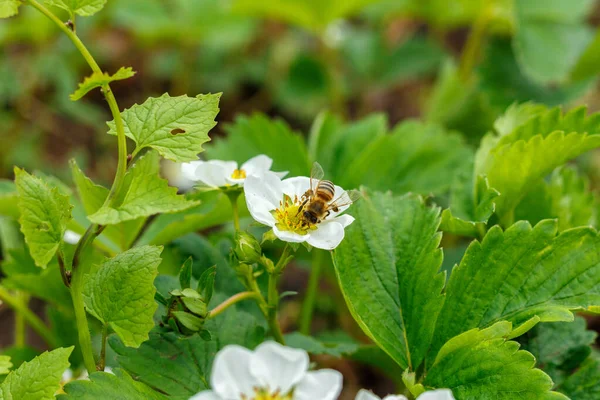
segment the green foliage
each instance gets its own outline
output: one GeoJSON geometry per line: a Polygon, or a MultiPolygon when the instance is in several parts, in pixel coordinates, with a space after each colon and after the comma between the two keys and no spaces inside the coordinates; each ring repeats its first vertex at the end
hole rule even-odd
{"type": "Polygon", "coordinates": [[[0,375],[5,375],[9,373],[11,368],[13,367],[10,356],[0,356],[0,375]]]}
{"type": "Polygon", "coordinates": [[[90,76],[85,78],[74,93],[69,96],[72,101],[76,101],[84,97],[87,93],[95,88],[101,87],[109,83],[114,81],[127,79],[134,76],[136,72],[130,67],[121,67],[115,74],[111,75],[105,72],[103,73],[94,73],[90,76]]]}
{"type": "Polygon", "coordinates": [[[0,0],[0,18],[7,18],[15,15],[18,13],[19,7],[22,3],[21,0],[0,0]]]}
{"type": "Polygon", "coordinates": [[[573,375],[572,375],[557,389],[572,399],[583,400],[592,400],[597,399],[600,394],[600,361],[599,356],[595,355],[588,358],[573,375]]]}
{"type": "Polygon", "coordinates": [[[441,237],[436,231],[440,222],[439,209],[426,207],[420,198],[408,196],[400,197],[375,192],[365,193],[365,198],[353,206],[353,213],[357,219],[347,230],[345,239],[335,252],[334,257],[335,268],[341,289],[351,312],[363,330],[403,368],[417,368],[423,360],[433,335],[435,320],[442,306],[444,298],[441,292],[445,279],[443,274],[438,273],[442,260],[442,253],[438,247],[441,237]]]}
{"type": "Polygon", "coordinates": [[[497,225],[489,230],[481,243],[475,241],[470,245],[458,266],[454,268],[446,288],[446,299],[437,321],[430,357],[434,357],[445,342],[455,336],[474,328],[484,328],[504,319],[510,321],[516,326],[514,336],[524,333],[539,321],[573,321],[572,310],[589,308],[600,304],[600,293],[595,285],[600,279],[598,248],[600,244],[600,236],[597,231],[585,227],[568,230],[557,235],[557,221],[545,220],[533,227],[525,221],[518,222],[504,232],[497,225]]]}
{"type": "Polygon", "coordinates": [[[57,396],[57,399],[68,400],[92,400],[104,398],[108,399],[135,400],[165,400],[169,398],[153,390],[146,385],[135,380],[123,370],[119,369],[113,369],[114,374],[103,372],[96,372],[90,375],[90,380],[79,380],[68,383],[64,388],[66,394],[57,396]]]}
{"type": "Polygon", "coordinates": [[[74,14],[77,14],[81,16],[90,16],[96,13],[102,9],[106,3],[107,0],[42,0],[49,5],[64,9],[66,11],[71,15],[71,18],[74,18],[74,14]]]}
{"type": "Polygon", "coordinates": [[[19,219],[22,231],[36,265],[43,268],[50,262],[61,245],[66,226],[71,218],[71,207],[68,197],[64,195],[55,187],[51,187],[41,179],[33,176],[20,169],[15,167],[15,180],[19,196],[19,208],[21,215],[19,219]]]}
{"type": "Polygon", "coordinates": [[[74,347],[69,348],[59,348],[52,351],[43,353],[29,362],[25,362],[17,369],[12,371],[0,385],[0,397],[5,400],[47,400],[54,399],[54,394],[60,387],[60,381],[63,373],[70,365],[68,359],[74,347]]]}
{"type": "Polygon", "coordinates": [[[285,341],[287,346],[305,350],[311,354],[318,355],[324,354],[340,358],[343,357],[348,356],[358,351],[360,346],[358,343],[350,341],[320,340],[314,337],[305,335],[299,332],[294,332],[285,335],[285,341]]]}
{"type": "MultiPolygon", "coordinates": [[[[217,124],[214,120],[219,110],[218,105],[221,94],[199,95],[195,97],[182,96],[172,97],[165,93],[161,97],[148,99],[140,105],[136,104],[121,113],[126,136],[135,141],[137,146],[133,154],[137,154],[141,150],[148,147],[154,148],[164,157],[171,160],[180,162],[197,160],[197,154],[203,151],[202,144],[210,140],[207,133],[217,124]]],[[[116,135],[115,121],[108,122],[110,128],[109,133],[116,135]]]]}
{"type": "Polygon", "coordinates": [[[19,214],[18,203],[18,195],[15,184],[11,181],[5,180],[0,180],[0,215],[8,216],[14,218],[18,218],[19,214]]]}
{"type": "Polygon", "coordinates": [[[454,396],[458,399],[501,399],[512,400],[517,396],[522,399],[540,400],[545,399],[567,399],[563,395],[550,391],[553,381],[539,369],[532,369],[536,360],[530,353],[518,350],[518,343],[505,340],[511,332],[511,324],[507,322],[499,322],[486,329],[472,329],[451,339],[442,347],[424,381],[426,387],[452,389],[454,396]]]}
{"type": "Polygon", "coordinates": [[[159,158],[156,152],[150,151],[138,159],[125,176],[126,190],[123,190],[124,194],[117,205],[113,207],[104,205],[94,213],[87,217],[93,222],[100,224],[114,224],[160,213],[169,213],[184,210],[198,204],[197,202],[186,200],[184,196],[177,195],[177,188],[169,187],[167,181],[158,176],[159,164],[159,158]]]}
{"type": "Polygon", "coordinates": [[[106,261],[96,268],[85,280],[84,299],[88,311],[103,323],[110,326],[119,336],[126,346],[139,347],[141,343],[148,339],[148,333],[154,325],[153,316],[157,306],[154,300],[155,289],[153,283],[154,279],[158,273],[158,266],[161,261],[160,254],[163,248],[151,246],[142,246],[133,248],[106,261]]]}

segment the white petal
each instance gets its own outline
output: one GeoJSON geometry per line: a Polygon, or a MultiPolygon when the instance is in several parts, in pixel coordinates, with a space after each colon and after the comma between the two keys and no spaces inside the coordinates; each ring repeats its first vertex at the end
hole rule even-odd
{"type": "Polygon", "coordinates": [[[182,163],[181,166],[181,174],[187,179],[195,181],[197,180],[196,175],[196,169],[200,164],[204,162],[205,161],[190,161],[192,162],[182,163]]]}
{"type": "Polygon", "coordinates": [[[294,400],[313,400],[317,399],[322,400],[336,400],[341,391],[342,387],[342,374],[336,370],[328,369],[323,369],[316,371],[306,373],[304,378],[296,387],[294,394],[294,400]]]}
{"type": "Polygon", "coordinates": [[[284,171],[280,172],[274,172],[280,179],[286,176],[289,172],[290,171],[284,171]]]}
{"type": "Polygon", "coordinates": [[[263,343],[255,349],[253,357],[252,368],[252,373],[263,385],[268,387],[272,391],[278,389],[283,394],[287,393],[299,382],[304,378],[309,364],[309,358],[306,351],[287,347],[275,342],[269,341],[263,343]]]}
{"type": "Polygon", "coordinates": [[[73,370],[72,370],[69,368],[67,368],[63,373],[62,375],[61,382],[66,382],[64,383],[71,381],[73,378],[73,370]]]}
{"type": "Polygon", "coordinates": [[[381,400],[381,398],[373,393],[373,392],[365,390],[366,389],[361,389],[357,394],[357,395],[354,400],[381,400]]]}
{"type": "Polygon", "coordinates": [[[282,181],[286,186],[286,193],[292,197],[296,195],[300,198],[310,187],[310,178],[301,176],[299,177],[294,177],[286,179],[282,181]]]}
{"type": "Polygon", "coordinates": [[[250,159],[244,163],[240,168],[245,171],[247,176],[260,174],[270,170],[272,165],[273,161],[272,159],[265,155],[259,155],[250,159]]]}
{"type": "Polygon", "coordinates": [[[288,242],[297,243],[305,242],[310,238],[310,234],[305,235],[301,235],[294,232],[288,231],[283,231],[277,228],[277,226],[273,225],[273,232],[280,240],[288,242]]]}
{"type": "Polygon", "coordinates": [[[237,167],[236,163],[232,161],[224,162],[226,161],[212,160],[211,161],[201,162],[197,165],[195,172],[195,179],[202,182],[208,186],[213,187],[219,187],[227,184],[227,178],[231,176],[231,175],[237,167]]]}
{"type": "Polygon", "coordinates": [[[222,398],[212,391],[204,391],[199,393],[189,398],[191,399],[188,400],[222,400],[222,398]]]}
{"type": "Polygon", "coordinates": [[[276,219],[272,216],[271,211],[279,207],[279,203],[283,198],[283,192],[281,189],[281,180],[273,173],[266,173],[260,176],[249,176],[244,183],[244,190],[247,206],[250,213],[255,220],[261,223],[269,226],[273,226],[276,219]]]}
{"type": "Polygon", "coordinates": [[[316,230],[311,232],[307,241],[311,245],[314,247],[326,250],[332,250],[340,244],[344,237],[344,228],[341,223],[334,221],[327,221],[318,225],[316,230]]]}
{"type": "Polygon", "coordinates": [[[64,242],[74,245],[78,243],[81,237],[81,235],[71,230],[66,230],[63,237],[64,242]]]}
{"type": "Polygon", "coordinates": [[[438,390],[428,391],[423,393],[416,399],[419,400],[455,400],[450,389],[436,389],[438,390]]]}
{"type": "Polygon", "coordinates": [[[385,397],[384,396],[383,400],[408,400],[405,396],[401,395],[389,395],[385,397]]]}
{"type": "Polygon", "coordinates": [[[213,365],[211,377],[211,386],[216,394],[225,399],[235,399],[240,398],[242,393],[249,396],[253,393],[253,388],[258,383],[252,375],[250,371],[251,367],[252,351],[237,345],[228,345],[217,353],[213,365]]]}
{"type": "Polygon", "coordinates": [[[332,219],[326,219],[327,223],[331,222],[335,222],[339,223],[345,228],[351,224],[355,221],[355,218],[350,215],[346,214],[340,216],[338,216],[332,219]]]}

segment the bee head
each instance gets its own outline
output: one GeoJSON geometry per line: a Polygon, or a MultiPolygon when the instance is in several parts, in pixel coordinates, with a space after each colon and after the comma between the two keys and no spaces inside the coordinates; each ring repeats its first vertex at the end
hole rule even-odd
{"type": "Polygon", "coordinates": [[[304,218],[312,224],[316,224],[318,221],[317,217],[312,213],[308,211],[304,211],[303,214],[304,218]]]}

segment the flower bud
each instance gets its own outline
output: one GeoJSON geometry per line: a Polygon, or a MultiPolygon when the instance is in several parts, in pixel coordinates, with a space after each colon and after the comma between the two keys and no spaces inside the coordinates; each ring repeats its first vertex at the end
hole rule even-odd
{"type": "Polygon", "coordinates": [[[239,261],[243,263],[252,264],[258,262],[261,256],[262,252],[261,246],[256,238],[250,234],[242,231],[237,231],[235,238],[235,245],[234,252],[239,261]]]}

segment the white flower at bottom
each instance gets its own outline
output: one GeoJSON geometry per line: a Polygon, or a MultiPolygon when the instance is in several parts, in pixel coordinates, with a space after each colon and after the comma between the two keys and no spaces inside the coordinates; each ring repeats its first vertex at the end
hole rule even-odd
{"type": "Polygon", "coordinates": [[[190,400],[335,400],[341,391],[342,385],[342,375],[338,371],[327,369],[316,371],[308,371],[309,361],[308,355],[305,351],[291,348],[269,341],[261,344],[254,351],[235,345],[227,346],[217,353],[214,362],[211,377],[212,391],[203,391],[193,396],[190,400]]]}
{"type": "MultiPolygon", "coordinates": [[[[450,389],[438,389],[437,390],[427,391],[418,396],[416,400],[455,400],[450,389]]],[[[378,396],[367,390],[361,389],[356,396],[355,400],[408,400],[405,396],[401,395],[388,395],[382,399],[378,396]]]]}
{"type": "MultiPolygon", "coordinates": [[[[273,160],[265,155],[258,155],[248,160],[238,168],[237,162],[233,161],[210,160],[208,161],[194,161],[182,164],[181,169],[182,175],[186,178],[193,181],[199,181],[210,187],[220,187],[232,185],[242,185],[248,176],[256,175],[260,175],[270,170],[273,160]]],[[[288,172],[278,172],[277,174],[282,177],[288,172]]]]}
{"type": "MultiPolygon", "coordinates": [[[[283,241],[300,243],[306,242],[314,247],[327,250],[331,250],[337,247],[343,239],[345,234],[344,229],[355,220],[351,215],[339,215],[348,208],[348,206],[340,207],[337,212],[332,211],[322,222],[314,225],[306,225],[299,210],[303,195],[310,187],[310,177],[295,177],[283,180],[272,173],[266,173],[261,176],[252,176],[247,178],[244,187],[245,196],[249,212],[256,221],[273,228],[274,234],[283,241]]],[[[341,187],[335,186],[334,200],[346,193],[341,187]]]]}

